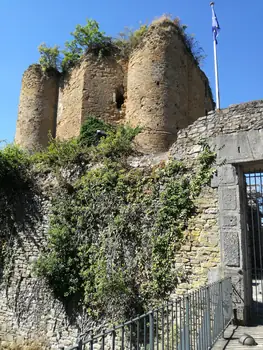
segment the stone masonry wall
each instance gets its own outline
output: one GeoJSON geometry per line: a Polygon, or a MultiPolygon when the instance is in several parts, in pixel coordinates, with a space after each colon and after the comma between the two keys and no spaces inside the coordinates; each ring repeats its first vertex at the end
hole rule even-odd
{"type": "Polygon", "coordinates": [[[59,91],[58,114],[57,131],[56,136],[60,139],[68,139],[79,135],[81,126],[88,115],[98,117],[108,122],[114,123],[119,122],[124,118],[122,108],[117,106],[117,100],[120,96],[124,96],[126,90],[125,81],[125,74],[121,65],[112,57],[106,57],[102,59],[92,55],[88,55],[79,66],[73,69],[61,79],[61,85],[59,91]]]}
{"type": "Polygon", "coordinates": [[[192,56],[188,51],[176,26],[171,20],[163,19],[152,24],[142,42],[129,60],[128,74],[126,118],[132,125],[141,125],[145,130],[138,136],[137,141],[144,151],[149,152],[161,152],[167,150],[176,139],[178,130],[187,126],[194,120],[203,115],[209,110],[213,110],[213,102],[211,94],[208,90],[208,81],[204,74],[198,67],[192,56]]]}
{"type": "Polygon", "coordinates": [[[210,271],[217,267],[220,263],[220,244],[218,218],[218,197],[217,190],[206,186],[202,191],[201,195],[195,202],[197,209],[196,215],[190,220],[188,228],[184,234],[184,238],[180,249],[176,255],[176,263],[175,268],[182,272],[182,280],[175,292],[176,295],[180,295],[190,290],[192,290],[204,285],[208,282],[210,271]]]}
{"type": "MultiPolygon", "coordinates": [[[[223,276],[231,276],[234,287],[234,301],[238,319],[247,324],[251,318],[252,282],[251,265],[249,264],[250,248],[247,244],[250,233],[247,228],[247,216],[244,173],[249,169],[258,168],[262,169],[263,153],[263,100],[234,105],[222,110],[211,112],[206,116],[200,118],[187,128],[179,132],[177,141],[170,150],[170,156],[190,162],[194,162],[201,150],[200,139],[205,139],[217,154],[217,172],[212,180],[211,185],[217,195],[213,196],[218,198],[218,203],[216,217],[219,229],[220,247],[220,263],[217,267],[209,271],[209,275],[212,280],[218,279],[223,276]]],[[[215,210],[214,204],[208,200],[208,210],[215,210]]]]}
{"type": "Polygon", "coordinates": [[[25,72],[23,76],[21,92],[20,97],[18,117],[16,130],[15,141],[16,143],[24,148],[31,150],[39,149],[47,146],[49,131],[53,137],[55,135],[56,123],[57,105],[58,95],[59,73],[52,71],[42,72],[40,65],[31,65],[25,72]]]}
{"type": "Polygon", "coordinates": [[[82,124],[88,114],[100,118],[110,123],[120,122],[124,117],[122,106],[117,106],[118,98],[124,98],[124,94],[126,89],[125,82],[125,74],[122,67],[114,57],[106,57],[100,60],[95,56],[91,56],[86,59],[83,93],[82,100],[82,124]]]}
{"type": "Polygon", "coordinates": [[[63,77],[61,78],[59,90],[58,109],[56,136],[59,139],[69,139],[73,137],[77,137],[79,135],[80,131],[82,116],[83,89],[85,72],[85,67],[82,63],[81,65],[76,67],[63,77]]]}
{"type": "MultiPolygon", "coordinates": [[[[5,280],[0,281],[0,348],[15,343],[21,344],[28,340],[34,340],[48,349],[56,349],[60,346],[68,346],[74,344],[78,334],[82,332],[84,327],[92,326],[87,319],[80,314],[74,327],[71,325],[62,304],[53,297],[51,292],[44,282],[38,279],[33,273],[33,265],[46,243],[46,236],[48,228],[48,216],[50,205],[49,192],[58,189],[58,183],[54,176],[45,175],[37,180],[42,193],[36,196],[23,206],[26,211],[22,216],[24,220],[20,223],[13,250],[13,267],[7,286],[5,280]]],[[[206,186],[196,204],[198,209],[196,215],[191,219],[180,249],[177,254],[175,268],[182,272],[182,280],[175,292],[178,295],[204,284],[207,280],[208,271],[219,263],[219,246],[217,216],[217,191],[206,186]]],[[[132,157],[129,161],[132,167],[151,166],[168,159],[166,152],[165,154],[155,156],[132,157]]]]}
{"type": "MultiPolygon", "coordinates": [[[[251,130],[259,130],[263,128],[263,120],[262,116],[263,112],[263,100],[259,100],[237,105],[232,105],[228,108],[217,111],[212,111],[208,113],[208,115],[200,118],[194,122],[188,127],[180,131],[179,130],[177,142],[173,144],[169,153],[179,159],[185,159],[187,158],[192,159],[196,157],[200,151],[201,147],[198,143],[201,138],[211,140],[217,136],[245,132],[251,130]]],[[[222,161],[225,153],[229,153],[229,149],[224,148],[221,158],[222,161]]]]}
{"type": "Polygon", "coordinates": [[[214,104],[212,94],[207,77],[195,63],[190,55],[188,55],[188,117],[184,123],[183,120],[180,126],[181,129],[186,127],[196,120],[198,115],[199,118],[206,114],[210,111],[214,110],[214,104]]]}
{"type": "MultiPolygon", "coordinates": [[[[196,201],[197,213],[190,221],[188,229],[185,233],[181,248],[177,255],[175,268],[182,271],[182,279],[175,293],[177,295],[202,285],[209,281],[217,280],[225,275],[231,275],[238,296],[234,301],[238,308],[239,317],[245,319],[248,312],[250,299],[244,286],[250,282],[249,267],[244,264],[244,255],[246,251],[243,242],[243,236],[246,232],[241,211],[243,203],[240,188],[242,184],[239,175],[242,163],[263,160],[263,100],[232,106],[226,109],[214,112],[200,118],[187,128],[179,131],[177,141],[171,148],[168,155],[164,154],[164,160],[169,156],[188,163],[194,163],[201,150],[199,143],[201,137],[205,139],[217,153],[218,165],[217,173],[211,181],[211,185],[204,188],[201,195],[196,201]]],[[[28,208],[30,214],[33,218],[30,224],[23,223],[20,227],[13,253],[14,268],[7,289],[3,280],[0,286],[0,340],[4,342],[16,340],[21,342],[25,339],[36,339],[47,343],[49,347],[56,349],[60,345],[68,345],[74,343],[77,335],[82,329],[81,322],[74,327],[70,325],[62,306],[58,301],[54,300],[48,288],[33,275],[32,265],[39,253],[40,247],[44,245],[48,222],[49,199],[47,194],[33,200],[28,208]],[[32,205],[38,207],[36,211],[32,210],[32,205]]],[[[54,179],[46,179],[46,184],[50,185],[54,179]]]]}
{"type": "MultiPolygon", "coordinates": [[[[211,273],[220,263],[220,242],[218,217],[219,211],[219,206],[218,189],[210,186],[207,186],[202,189],[200,196],[195,200],[196,212],[194,216],[189,220],[187,229],[184,233],[180,246],[175,258],[175,269],[183,276],[174,293],[174,297],[202,286],[213,279],[211,273]]],[[[145,155],[141,157],[130,157],[129,164],[133,167],[147,167],[154,166],[175,156],[168,152],[163,152],[157,154],[145,155]]],[[[186,165],[190,164],[187,158],[186,165]]]]}
{"type": "MultiPolygon", "coordinates": [[[[9,346],[21,345],[32,341],[42,349],[57,349],[59,345],[69,346],[75,342],[77,335],[81,330],[81,325],[74,327],[70,326],[68,318],[65,313],[63,305],[53,297],[52,293],[42,280],[37,278],[33,270],[33,265],[46,242],[46,235],[48,227],[48,214],[50,206],[48,195],[43,193],[30,198],[20,210],[21,221],[17,225],[17,232],[12,249],[12,256],[9,264],[5,267],[4,271],[5,277],[0,274],[0,349],[4,349],[9,346]]],[[[45,182],[45,187],[48,187],[55,180],[52,178],[47,178],[45,182]]]]}

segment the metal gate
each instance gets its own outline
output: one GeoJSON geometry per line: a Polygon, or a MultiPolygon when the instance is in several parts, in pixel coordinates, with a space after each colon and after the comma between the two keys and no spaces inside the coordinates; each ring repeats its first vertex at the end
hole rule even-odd
{"type": "Polygon", "coordinates": [[[252,171],[245,174],[247,198],[247,216],[248,222],[247,226],[248,232],[248,259],[249,269],[251,272],[252,294],[253,306],[253,315],[263,316],[263,244],[263,171],[252,171]]]}

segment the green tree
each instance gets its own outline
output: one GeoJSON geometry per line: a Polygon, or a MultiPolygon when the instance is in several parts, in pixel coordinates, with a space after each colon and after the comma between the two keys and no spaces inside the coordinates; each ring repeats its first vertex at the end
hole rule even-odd
{"type": "Polygon", "coordinates": [[[73,41],[67,41],[65,44],[65,50],[61,50],[64,55],[61,66],[62,66],[62,70],[67,70],[73,66],[78,62],[81,57],[83,53],[83,49],[80,47],[78,45],[76,40],[71,40],[73,41]]]}
{"type": "Polygon", "coordinates": [[[74,39],[65,43],[65,48],[62,52],[64,56],[61,65],[63,72],[75,65],[86,52],[92,52],[100,56],[108,55],[112,50],[113,44],[112,46],[111,38],[106,36],[104,32],[100,31],[98,22],[92,19],[88,19],[86,25],[77,25],[74,32],[71,33],[74,39]]]}
{"type": "Polygon", "coordinates": [[[75,30],[72,34],[77,44],[84,49],[87,49],[95,45],[102,44],[106,41],[110,39],[104,35],[106,34],[105,33],[99,29],[99,25],[97,21],[88,18],[86,26],[77,25],[75,30]]]}
{"type": "Polygon", "coordinates": [[[104,55],[110,50],[111,46],[111,38],[106,36],[104,31],[100,31],[98,22],[88,18],[86,26],[77,25],[75,31],[70,34],[72,34],[77,45],[80,48],[85,52],[93,52],[100,55],[104,55]]]}
{"type": "Polygon", "coordinates": [[[40,57],[39,62],[42,67],[42,68],[44,71],[51,68],[58,70],[60,70],[60,55],[59,46],[56,45],[52,47],[49,47],[44,43],[38,47],[39,54],[40,52],[40,57]]]}

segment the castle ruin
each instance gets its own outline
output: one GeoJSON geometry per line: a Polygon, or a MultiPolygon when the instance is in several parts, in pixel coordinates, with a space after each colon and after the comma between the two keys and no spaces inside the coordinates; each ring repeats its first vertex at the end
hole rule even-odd
{"type": "Polygon", "coordinates": [[[92,115],[112,124],[125,123],[143,127],[143,131],[137,138],[140,149],[147,153],[167,151],[177,137],[177,132],[181,129],[188,126],[199,117],[205,115],[214,108],[214,104],[208,80],[189,51],[176,25],[171,21],[166,19],[152,23],[141,43],[134,51],[129,59],[119,60],[113,56],[101,58],[89,53],[78,65],[66,73],[60,74],[53,71],[42,72],[40,65],[31,65],[23,75],[15,142],[19,145],[29,150],[39,149],[48,145],[49,134],[63,141],[79,135],[81,126],[88,115],[92,115]]]}
{"type": "MultiPolygon", "coordinates": [[[[194,163],[201,151],[200,138],[204,138],[217,155],[216,170],[209,186],[204,187],[197,203],[197,213],[190,221],[182,244],[176,256],[176,268],[182,268],[189,281],[177,285],[177,294],[181,294],[206,283],[219,280],[225,276],[231,276],[233,287],[233,299],[238,319],[246,324],[258,317],[263,317],[262,301],[263,271],[262,253],[263,247],[263,224],[262,220],[263,206],[263,101],[254,101],[215,111],[208,80],[189,52],[175,25],[168,20],[151,24],[143,40],[128,60],[118,60],[113,57],[98,58],[90,54],[77,66],[64,75],[52,71],[43,73],[39,65],[30,66],[23,77],[15,142],[28,150],[40,149],[48,144],[48,133],[59,139],[66,140],[79,135],[81,126],[88,114],[115,124],[127,122],[145,127],[137,140],[142,150],[147,153],[156,153],[169,150],[168,154],[155,155],[156,159],[160,156],[194,163]]],[[[37,258],[46,239],[48,224],[49,198],[45,190],[41,205],[41,216],[37,217],[32,227],[25,224],[21,226],[14,250],[14,273],[10,278],[8,287],[1,281],[0,288],[0,345],[14,341],[20,342],[30,339],[44,339],[52,349],[73,344],[83,328],[70,324],[61,303],[53,297],[44,282],[33,277],[33,263],[37,258]]],[[[148,161],[152,156],[146,156],[148,161]]]]}

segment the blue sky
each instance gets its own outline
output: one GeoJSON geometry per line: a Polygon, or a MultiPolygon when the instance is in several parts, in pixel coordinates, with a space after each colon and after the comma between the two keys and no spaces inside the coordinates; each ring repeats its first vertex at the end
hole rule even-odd
{"type": "MultiPolygon", "coordinates": [[[[140,22],[149,22],[153,19],[165,13],[180,17],[183,23],[187,24],[190,33],[194,33],[207,56],[202,68],[207,75],[214,91],[213,49],[211,27],[211,11],[208,0],[133,0],[129,1],[111,0],[47,0],[43,1],[29,0],[0,0],[0,26],[1,40],[0,63],[0,140],[13,141],[18,108],[19,94],[23,71],[31,64],[37,62],[39,57],[37,47],[40,43],[45,42],[49,45],[57,44],[63,46],[64,42],[70,38],[70,34],[77,24],[85,24],[86,17],[96,19],[100,24],[101,28],[109,35],[116,36],[126,26],[137,28],[140,22]]],[[[222,29],[220,34],[218,47],[221,106],[226,107],[231,104],[239,103],[263,98],[263,66],[262,62],[263,52],[262,27],[263,0],[250,1],[244,0],[216,0],[215,9],[222,29]]]]}

